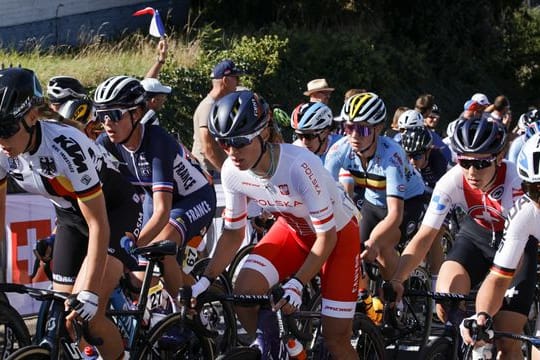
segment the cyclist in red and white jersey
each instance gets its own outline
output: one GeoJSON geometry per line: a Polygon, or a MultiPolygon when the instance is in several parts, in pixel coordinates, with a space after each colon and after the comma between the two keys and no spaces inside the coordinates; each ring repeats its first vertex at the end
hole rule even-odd
{"type": "MultiPolygon", "coordinates": [[[[323,167],[319,158],[308,150],[291,144],[273,144],[266,141],[268,135],[269,107],[263,99],[249,91],[240,91],[228,95],[217,101],[211,113],[209,129],[229,156],[223,165],[221,177],[225,198],[225,226],[214,255],[204,275],[192,288],[194,298],[207,289],[212,279],[218,276],[231,261],[243,240],[248,197],[279,218],[248,257],[235,283],[235,293],[263,294],[280,281],[287,280],[283,287],[285,296],[275,305],[290,313],[301,306],[303,286],[320,271],[322,286],[322,308],[324,339],[333,357],[343,359],[356,358],[356,354],[351,345],[352,321],[357,298],[360,273],[359,251],[360,246],[358,226],[354,215],[354,204],[339,188],[331,176],[323,167]]],[[[246,330],[251,334],[255,333],[258,309],[251,307],[238,307],[238,315],[246,330]]]]}
{"type": "MultiPolygon", "coordinates": [[[[400,297],[403,292],[402,282],[406,280],[413,269],[420,264],[435,238],[448,212],[455,206],[461,207],[466,213],[452,247],[440,269],[436,287],[437,291],[467,294],[487,276],[502,236],[505,222],[512,207],[522,194],[519,178],[514,164],[507,162],[503,159],[507,138],[506,128],[497,122],[491,121],[488,114],[477,118],[459,120],[452,138],[452,145],[458,156],[458,164],[454,167],[437,182],[420,229],[402,253],[397,270],[392,279],[392,284],[400,297]]],[[[536,252],[532,251],[525,260],[522,268],[514,278],[515,289],[500,313],[495,325],[501,331],[520,332],[525,324],[532,299],[535,279],[527,275],[532,271],[535,275],[536,252]]],[[[509,358],[515,358],[520,351],[519,343],[505,341],[497,348],[509,358]]],[[[441,304],[437,304],[437,312],[443,323],[448,320],[461,322],[461,319],[448,319],[446,309],[441,304]]]]}
{"type": "MultiPolygon", "coordinates": [[[[536,244],[540,238],[540,227],[538,226],[540,218],[540,170],[538,166],[540,155],[540,134],[536,134],[530,140],[526,142],[519,154],[517,163],[519,175],[523,181],[522,186],[525,195],[518,200],[510,212],[506,223],[502,241],[496,253],[490,272],[482,284],[476,298],[476,313],[473,317],[479,325],[485,325],[488,319],[496,315],[505,300],[505,296],[525,252],[535,253],[536,244]],[[531,237],[534,238],[531,245],[530,241],[531,237]]],[[[461,331],[466,343],[473,343],[468,329],[462,326],[461,331]]],[[[533,335],[540,336],[540,319],[537,320],[533,335]]],[[[538,350],[534,349],[533,359],[538,359],[538,350]]],[[[536,276],[536,271],[531,270],[530,276],[536,276]]],[[[514,291],[521,291],[517,287],[514,291]]]]}

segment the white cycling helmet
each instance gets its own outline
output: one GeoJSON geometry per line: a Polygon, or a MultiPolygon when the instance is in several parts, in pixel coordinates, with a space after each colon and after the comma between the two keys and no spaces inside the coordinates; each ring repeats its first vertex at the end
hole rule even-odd
{"type": "Polygon", "coordinates": [[[424,127],[424,119],[421,113],[416,110],[405,110],[399,117],[398,120],[398,129],[409,129],[419,127],[424,127]]]}
{"type": "Polygon", "coordinates": [[[138,105],[144,102],[145,98],[145,91],[139,80],[132,77],[124,76],[115,76],[107,79],[98,86],[94,94],[94,103],[97,109],[100,109],[114,106],[127,107],[138,105]]]}
{"type": "Polygon", "coordinates": [[[290,122],[292,128],[299,131],[316,131],[325,129],[332,125],[333,119],[332,111],[328,106],[321,102],[311,102],[305,103],[299,105],[293,110],[290,122]]]}
{"type": "Polygon", "coordinates": [[[540,133],[536,133],[528,140],[524,144],[518,156],[517,161],[518,174],[522,180],[531,183],[536,183],[540,182],[540,133]]]}
{"type": "Polygon", "coordinates": [[[386,108],[384,103],[380,97],[374,93],[366,92],[368,93],[362,93],[351,96],[345,103],[342,109],[341,115],[342,121],[357,122],[366,122],[370,125],[376,125],[384,122],[386,117],[386,108]]]}

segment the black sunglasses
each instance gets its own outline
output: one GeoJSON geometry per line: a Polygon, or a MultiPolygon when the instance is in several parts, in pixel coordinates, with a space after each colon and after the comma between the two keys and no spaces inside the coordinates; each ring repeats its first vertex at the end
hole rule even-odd
{"type": "Polygon", "coordinates": [[[425,153],[426,152],[412,152],[407,154],[409,158],[415,160],[419,160],[423,158],[425,153]]]}
{"type": "Polygon", "coordinates": [[[125,109],[118,108],[98,110],[96,112],[96,120],[103,123],[107,120],[109,120],[115,123],[119,122],[122,118],[124,114],[131,111],[136,109],[138,107],[133,107],[125,109]]]}
{"type": "Polygon", "coordinates": [[[353,134],[355,131],[357,135],[363,137],[370,136],[374,131],[373,127],[369,126],[362,125],[358,123],[349,124],[345,124],[344,129],[345,133],[349,135],[353,134]]]}
{"type": "Polygon", "coordinates": [[[471,166],[478,170],[481,170],[490,167],[494,162],[496,158],[492,157],[493,158],[485,159],[461,158],[458,158],[458,162],[461,167],[468,170],[471,166]]]}
{"type": "Polygon", "coordinates": [[[253,134],[242,136],[233,137],[225,138],[217,138],[217,141],[221,147],[225,150],[227,150],[232,147],[233,148],[239,149],[251,144],[256,137],[260,134],[260,131],[253,134]]]}
{"type": "Polygon", "coordinates": [[[310,141],[314,139],[319,137],[320,133],[295,133],[298,139],[303,140],[301,139],[306,139],[306,140],[310,141]]]}

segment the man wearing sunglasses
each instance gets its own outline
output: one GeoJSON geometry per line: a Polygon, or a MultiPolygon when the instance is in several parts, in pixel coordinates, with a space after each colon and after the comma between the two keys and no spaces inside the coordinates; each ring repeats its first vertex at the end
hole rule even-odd
{"type": "Polygon", "coordinates": [[[362,257],[369,262],[378,260],[383,278],[388,280],[395,270],[397,262],[396,246],[415,231],[424,209],[425,201],[425,186],[420,176],[409,163],[401,146],[392,139],[381,135],[386,117],[385,103],[375,93],[362,93],[353,96],[346,101],[342,111],[346,136],[338,141],[330,150],[326,158],[325,166],[336,180],[341,182],[358,203],[363,192],[363,203],[361,207],[361,238],[365,248],[362,257]],[[344,174],[341,170],[349,171],[344,174]]]}
{"type": "MultiPolygon", "coordinates": [[[[494,259],[489,272],[476,297],[476,314],[471,318],[476,320],[478,325],[484,326],[491,318],[495,316],[503,304],[506,291],[510,286],[519,266],[520,260],[527,251],[532,254],[537,251],[537,242],[540,237],[540,229],[538,225],[540,217],[540,168],[538,164],[540,157],[540,133],[532,136],[531,141],[527,141],[519,154],[517,164],[519,176],[522,180],[522,188],[525,195],[516,202],[506,221],[504,237],[494,259]]],[[[467,328],[461,326],[461,332],[466,344],[473,344],[473,340],[467,328]]],[[[533,359],[538,359],[539,351],[533,347],[533,359]]],[[[540,330],[538,322],[535,329],[530,329],[535,336],[540,330]]],[[[531,270],[530,276],[536,275],[536,271],[531,270]]]]}
{"type": "MultiPolygon", "coordinates": [[[[400,298],[403,291],[402,282],[406,280],[413,269],[420,264],[434,240],[447,214],[453,207],[458,206],[466,213],[452,247],[440,269],[435,291],[468,294],[472,288],[484,280],[489,271],[503,235],[505,221],[511,212],[512,207],[522,194],[521,183],[515,165],[502,159],[507,142],[507,132],[505,126],[490,119],[488,113],[480,117],[458,121],[452,139],[452,146],[458,155],[458,163],[439,180],[433,192],[430,203],[419,230],[402,253],[398,269],[391,280],[400,298]]],[[[495,329],[502,331],[520,333],[526,321],[532,299],[536,274],[536,252],[535,245],[523,258],[520,270],[516,272],[513,280],[514,292],[507,300],[495,320],[495,329]]],[[[519,342],[503,341],[496,345],[506,359],[516,359],[522,356],[519,342]]],[[[450,316],[444,306],[437,304],[437,314],[444,324],[450,316]]]]}
{"type": "MultiPolygon", "coordinates": [[[[27,192],[44,196],[54,204],[56,216],[56,237],[52,259],[54,263],[53,276],[53,286],[55,290],[71,293],[73,311],[68,317],[69,321],[78,317],[89,321],[90,333],[106,341],[98,347],[103,358],[114,359],[124,358],[124,350],[118,329],[105,315],[109,297],[116,286],[125,267],[135,270],[137,263],[121,248],[120,239],[127,232],[135,233],[139,232],[138,221],[142,216],[140,202],[133,187],[118,171],[112,156],[75,128],[52,121],[40,121],[40,107],[45,104],[38,79],[32,70],[20,68],[0,69],[0,180],[0,211],[3,225],[6,209],[6,181],[8,175],[27,192]]],[[[55,313],[64,311],[64,304],[50,310],[55,313]]],[[[5,239],[4,225],[0,227],[0,239],[5,239]]]]}
{"type": "Polygon", "coordinates": [[[290,122],[297,138],[294,142],[293,145],[303,146],[321,158],[324,164],[326,155],[330,147],[343,136],[331,132],[333,121],[333,117],[331,109],[322,102],[310,102],[298,105],[293,111],[290,122]]]}
{"type": "MultiPolygon", "coordinates": [[[[99,143],[116,155],[125,163],[129,173],[125,174],[133,184],[141,187],[144,191],[144,225],[135,241],[138,246],[144,246],[150,243],[166,239],[173,240],[181,247],[185,245],[187,241],[196,236],[203,236],[214,217],[216,204],[215,192],[207,177],[188,150],[160,126],[141,122],[146,110],[145,92],[139,80],[126,76],[115,76],[106,80],[97,87],[94,97],[97,120],[103,123],[105,131],[98,139],[99,143]]],[[[175,256],[170,256],[163,259],[165,287],[168,293],[175,297],[184,280],[175,256]]]]}
{"type": "MultiPolygon", "coordinates": [[[[343,359],[353,359],[358,357],[351,345],[352,323],[358,291],[359,275],[359,232],[354,213],[355,209],[350,199],[342,192],[323,166],[319,158],[306,149],[290,144],[276,144],[267,142],[269,131],[268,125],[270,114],[268,104],[260,97],[250,91],[237,91],[224,97],[216,102],[211,114],[209,129],[228,155],[221,173],[221,177],[225,198],[224,229],[212,259],[206,269],[205,274],[192,288],[192,294],[195,298],[204,291],[232,260],[243,241],[247,217],[247,200],[251,199],[265,210],[279,217],[249,255],[235,282],[235,292],[239,294],[266,294],[270,288],[280,282],[285,282],[282,286],[285,295],[274,306],[290,313],[299,308],[302,302],[302,292],[304,285],[320,271],[322,286],[322,307],[323,335],[325,343],[334,358],[343,359]]],[[[238,306],[237,311],[240,320],[249,334],[255,335],[258,313],[258,308],[238,306]]]]}

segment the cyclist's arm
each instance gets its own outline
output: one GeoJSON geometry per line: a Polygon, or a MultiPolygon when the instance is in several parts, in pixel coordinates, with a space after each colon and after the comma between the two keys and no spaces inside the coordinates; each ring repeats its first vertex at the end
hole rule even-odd
{"type": "Polygon", "coordinates": [[[334,249],[337,241],[337,237],[336,228],[334,227],[327,231],[316,233],[316,239],[309,254],[300,269],[296,272],[295,277],[299,279],[304,284],[310,281],[320,270],[322,266],[334,249]]]}
{"type": "Polygon", "coordinates": [[[409,275],[422,261],[424,259],[439,231],[440,230],[422,224],[417,232],[403,251],[399,261],[397,269],[392,279],[398,280],[401,282],[405,281],[409,276],[409,275]]]}
{"type": "MultiPolygon", "coordinates": [[[[137,241],[137,246],[144,246],[156,238],[163,229],[168,223],[172,206],[172,200],[173,196],[171,192],[167,191],[155,191],[152,196],[153,207],[153,211],[152,215],[141,231],[140,235],[137,241]]],[[[157,240],[163,240],[162,238],[157,240]]]]}
{"type": "Polygon", "coordinates": [[[504,277],[492,272],[487,275],[487,276],[482,284],[476,297],[476,313],[485,312],[493,316],[497,313],[501,306],[506,291],[510,285],[513,277],[504,277]]]}
{"type": "Polygon", "coordinates": [[[199,127],[199,132],[202,145],[202,151],[205,157],[216,169],[220,170],[227,156],[223,150],[212,136],[209,131],[207,127],[199,127]]]}
{"type": "Polygon", "coordinates": [[[212,279],[214,279],[222,273],[231,262],[241,245],[243,241],[245,233],[245,226],[238,229],[224,229],[222,234],[218,240],[214,254],[209,263],[205,271],[204,275],[212,279]]]}
{"type": "MultiPolygon", "coordinates": [[[[379,247],[385,245],[384,241],[387,237],[387,232],[395,232],[400,227],[403,217],[404,201],[400,198],[389,196],[387,198],[387,207],[388,211],[386,217],[375,226],[371,232],[369,240],[371,244],[374,244],[379,247]]],[[[395,246],[396,244],[391,245],[395,246]]]]}
{"type": "MultiPolygon", "coordinates": [[[[6,240],[5,238],[6,234],[4,225],[6,220],[6,211],[7,189],[7,177],[1,180],[0,181],[0,224],[2,224],[0,231],[0,242],[4,242],[6,240]]],[[[0,262],[4,259],[0,258],[0,262]]],[[[4,245],[1,246],[4,247],[4,245]]],[[[1,252],[0,255],[1,257],[1,252]]]]}
{"type": "Polygon", "coordinates": [[[79,289],[88,290],[98,294],[101,286],[101,282],[105,265],[109,241],[110,231],[105,202],[105,198],[101,190],[96,196],[90,199],[83,201],[79,199],[78,203],[89,230],[88,247],[86,258],[86,270],[84,274],[79,273],[77,277],[83,276],[82,283],[77,282],[81,285],[79,289]]]}

